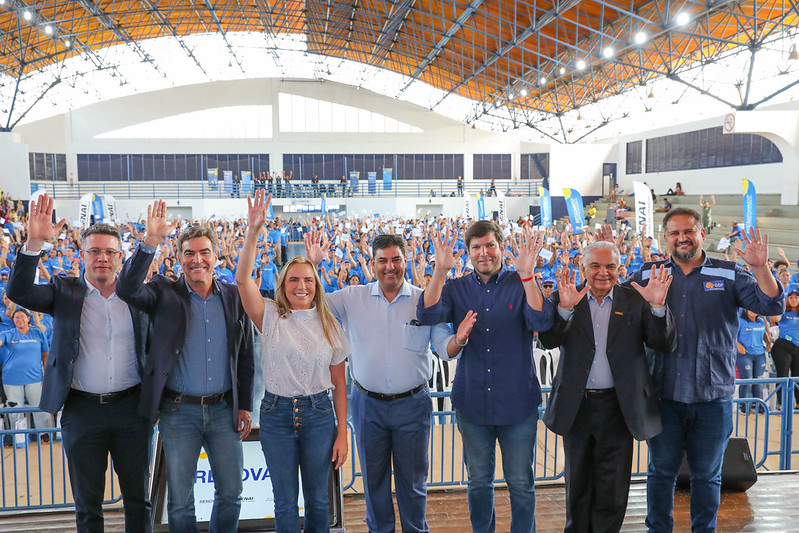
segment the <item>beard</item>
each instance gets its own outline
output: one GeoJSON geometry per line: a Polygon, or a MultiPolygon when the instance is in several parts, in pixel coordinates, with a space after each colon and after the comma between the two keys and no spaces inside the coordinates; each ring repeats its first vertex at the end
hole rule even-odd
{"type": "Polygon", "coordinates": [[[699,250],[699,246],[692,245],[688,251],[682,252],[678,251],[678,247],[675,247],[675,250],[673,250],[671,256],[679,260],[688,260],[694,258],[697,254],[699,250]]]}

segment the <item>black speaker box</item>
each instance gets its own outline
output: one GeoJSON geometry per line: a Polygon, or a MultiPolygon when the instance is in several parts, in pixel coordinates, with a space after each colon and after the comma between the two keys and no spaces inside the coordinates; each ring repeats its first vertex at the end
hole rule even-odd
{"type": "MultiPolygon", "coordinates": [[[[745,491],[757,481],[757,475],[747,438],[742,437],[731,437],[725,450],[722,467],[722,490],[745,491]]],[[[677,487],[685,489],[690,488],[690,474],[687,460],[684,456],[677,480],[677,487]]]]}

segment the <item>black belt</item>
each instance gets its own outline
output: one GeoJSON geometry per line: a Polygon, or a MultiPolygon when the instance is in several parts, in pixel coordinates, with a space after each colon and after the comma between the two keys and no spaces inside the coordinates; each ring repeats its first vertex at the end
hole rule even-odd
{"type": "Polygon", "coordinates": [[[616,394],[616,388],[607,388],[605,389],[586,389],[583,395],[587,398],[595,398],[595,399],[607,397],[612,396],[616,394]]]}
{"type": "Polygon", "coordinates": [[[388,394],[373,392],[366,389],[354,379],[354,382],[358,389],[368,397],[382,401],[391,401],[408,397],[423,390],[427,384],[423,383],[412,389],[401,393],[392,394],[388,394]]]}
{"type": "Polygon", "coordinates": [[[141,385],[137,384],[127,389],[120,391],[101,394],[90,393],[88,392],[72,388],[70,390],[70,394],[101,404],[108,404],[113,403],[137,392],[141,389],[141,385]]]}
{"type": "Polygon", "coordinates": [[[163,397],[176,400],[180,403],[187,403],[205,405],[212,405],[221,402],[225,396],[229,391],[215,394],[199,396],[194,396],[173,391],[169,389],[163,389],[163,397]]]}

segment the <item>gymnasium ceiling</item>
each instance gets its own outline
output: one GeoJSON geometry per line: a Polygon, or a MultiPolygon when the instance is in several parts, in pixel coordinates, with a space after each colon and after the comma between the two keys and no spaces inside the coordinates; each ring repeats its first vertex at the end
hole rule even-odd
{"type": "Polygon", "coordinates": [[[704,110],[753,109],[791,99],[798,82],[799,0],[671,1],[406,0],[293,1],[241,0],[0,0],[0,128],[10,132],[15,126],[95,101],[187,83],[265,76],[339,81],[422,105],[441,114],[478,127],[561,142],[597,139],[610,133],[609,124],[658,108],[664,118],[676,114],[667,105],[692,102],[704,110]]]}

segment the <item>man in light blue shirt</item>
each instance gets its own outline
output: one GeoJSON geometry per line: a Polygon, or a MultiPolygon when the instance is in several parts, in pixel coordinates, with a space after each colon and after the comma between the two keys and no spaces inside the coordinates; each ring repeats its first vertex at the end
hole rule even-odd
{"type": "MultiPolygon", "coordinates": [[[[446,325],[423,326],[416,319],[416,304],[422,291],[405,281],[405,242],[397,235],[380,235],[374,238],[371,265],[379,282],[366,285],[350,286],[326,296],[331,310],[342,323],[353,349],[349,359],[354,383],[351,409],[364,481],[368,529],[374,533],[394,532],[395,520],[391,490],[392,461],[402,532],[427,532],[426,511],[426,477],[428,469],[428,447],[432,406],[427,384],[432,375],[431,341],[437,354],[450,358],[457,357],[467,340],[475,319],[470,316],[463,320],[455,336],[446,325]]],[[[319,232],[313,231],[306,236],[306,256],[316,265],[323,259],[319,232]]]]}

